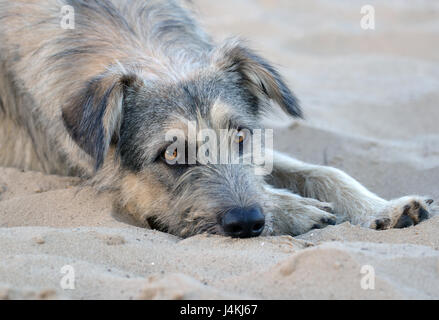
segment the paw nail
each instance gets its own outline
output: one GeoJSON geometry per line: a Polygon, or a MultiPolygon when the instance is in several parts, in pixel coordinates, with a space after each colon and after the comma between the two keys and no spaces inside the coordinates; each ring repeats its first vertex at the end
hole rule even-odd
{"type": "Polygon", "coordinates": [[[398,219],[396,226],[395,224],[394,228],[405,228],[414,225],[414,221],[408,216],[406,215],[402,215],[399,220],[398,219]]]}
{"type": "Polygon", "coordinates": [[[376,229],[378,230],[382,230],[384,228],[384,224],[382,220],[377,220],[375,221],[376,229]]]}
{"type": "Polygon", "coordinates": [[[323,220],[322,222],[329,225],[335,225],[336,223],[337,222],[333,219],[323,219],[323,220]]]}
{"type": "Polygon", "coordinates": [[[428,219],[429,217],[429,212],[422,208],[419,211],[419,222],[421,222],[428,219]]]}

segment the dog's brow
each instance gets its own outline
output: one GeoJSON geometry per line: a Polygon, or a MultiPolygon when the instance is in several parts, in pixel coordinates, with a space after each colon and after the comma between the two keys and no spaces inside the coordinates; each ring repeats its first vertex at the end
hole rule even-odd
{"type": "Polygon", "coordinates": [[[251,128],[256,128],[260,125],[252,119],[246,116],[245,113],[240,113],[238,108],[235,107],[221,101],[214,102],[214,104],[210,112],[210,119],[214,128],[221,129],[228,129],[251,128]]]}
{"type": "Polygon", "coordinates": [[[234,127],[234,123],[237,117],[233,108],[229,105],[220,101],[214,102],[214,104],[210,112],[210,118],[213,126],[220,129],[229,129],[234,127]]]}
{"type": "Polygon", "coordinates": [[[219,101],[217,100],[213,105],[210,112],[212,119],[216,120],[221,119],[228,115],[228,114],[232,113],[232,107],[227,104],[221,101],[219,101]]]}

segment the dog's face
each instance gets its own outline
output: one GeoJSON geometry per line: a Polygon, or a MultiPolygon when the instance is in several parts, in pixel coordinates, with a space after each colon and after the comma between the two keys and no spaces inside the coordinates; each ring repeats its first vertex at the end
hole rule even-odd
{"type": "Polygon", "coordinates": [[[119,206],[138,218],[171,233],[184,237],[204,232],[241,237],[258,236],[264,230],[265,219],[263,209],[263,176],[256,174],[252,164],[244,161],[233,161],[230,155],[236,150],[237,158],[246,157],[245,151],[252,140],[252,133],[261,127],[259,122],[260,114],[269,108],[270,100],[274,100],[288,113],[294,116],[301,115],[296,99],[275,70],[265,61],[238,43],[228,43],[209,53],[209,64],[182,80],[156,79],[152,81],[141,80],[136,74],[100,78],[89,83],[78,102],[63,109],[64,121],[71,135],[82,148],[96,160],[96,169],[101,166],[109,145],[114,144],[120,165],[119,206]],[[226,159],[220,155],[227,146],[226,159]],[[210,157],[200,160],[199,154],[210,157]],[[210,143],[209,148],[205,148],[206,141],[210,143]]]}

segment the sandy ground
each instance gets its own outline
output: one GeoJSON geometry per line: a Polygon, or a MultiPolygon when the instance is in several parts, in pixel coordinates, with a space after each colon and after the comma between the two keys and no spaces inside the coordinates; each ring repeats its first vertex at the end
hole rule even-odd
{"type": "MultiPolygon", "coordinates": [[[[136,299],[249,298],[289,299],[294,298],[439,299],[439,216],[413,227],[401,230],[373,231],[346,223],[310,232],[295,238],[287,236],[240,240],[203,235],[182,239],[161,232],[137,228],[112,211],[108,196],[93,196],[90,190],[78,190],[77,179],[44,175],[0,167],[0,298],[72,298],[76,299],[109,298],[136,299]],[[74,267],[75,290],[63,290],[59,284],[64,276],[60,269],[67,265],[74,267]],[[374,290],[364,290],[360,285],[370,271],[372,266],[376,276],[374,290]]],[[[412,194],[427,194],[439,200],[439,41],[439,3],[428,0],[368,1],[376,9],[376,30],[361,30],[360,25],[362,0],[297,0],[293,1],[197,0],[195,4],[205,26],[219,39],[235,34],[248,38],[255,48],[277,64],[301,100],[307,118],[307,122],[293,122],[280,116],[267,120],[268,125],[276,125],[275,147],[300,159],[319,164],[327,164],[343,169],[382,197],[391,198],[412,194]]]]}

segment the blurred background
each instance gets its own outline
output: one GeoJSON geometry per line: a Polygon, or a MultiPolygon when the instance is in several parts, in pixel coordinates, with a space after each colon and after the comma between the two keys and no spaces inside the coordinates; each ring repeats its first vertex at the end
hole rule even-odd
{"type": "Polygon", "coordinates": [[[345,0],[193,0],[194,7],[205,28],[219,41],[234,34],[248,39],[252,47],[277,66],[301,101],[307,121],[293,121],[280,115],[266,121],[267,127],[276,127],[275,147],[305,161],[335,166],[346,171],[383,197],[396,197],[405,194],[427,194],[439,198],[439,1],[425,0],[377,0],[373,1],[345,0]],[[371,5],[375,11],[375,30],[364,30],[359,23],[365,15],[360,12],[364,5],[371,5]]]}
{"type": "MultiPolygon", "coordinates": [[[[90,187],[78,187],[78,179],[0,167],[0,299],[235,299],[311,299],[439,299],[439,215],[410,228],[377,231],[346,223],[311,231],[298,237],[282,236],[241,240],[215,236],[199,235],[184,239],[154,230],[135,227],[113,209],[111,195],[106,193],[97,196],[90,187]],[[367,264],[376,270],[376,290],[364,290],[361,285],[362,270],[367,264]],[[66,265],[74,267],[77,280],[76,290],[63,290],[60,285],[66,265]]],[[[191,0],[198,18],[218,42],[234,34],[248,39],[252,47],[277,66],[302,102],[306,120],[292,120],[279,112],[265,120],[267,128],[275,128],[275,147],[301,160],[340,168],[383,197],[393,198],[409,194],[431,195],[439,202],[439,0],[419,0],[191,0]],[[375,30],[363,30],[360,25],[363,5],[372,5],[375,10],[375,30]]]]}

